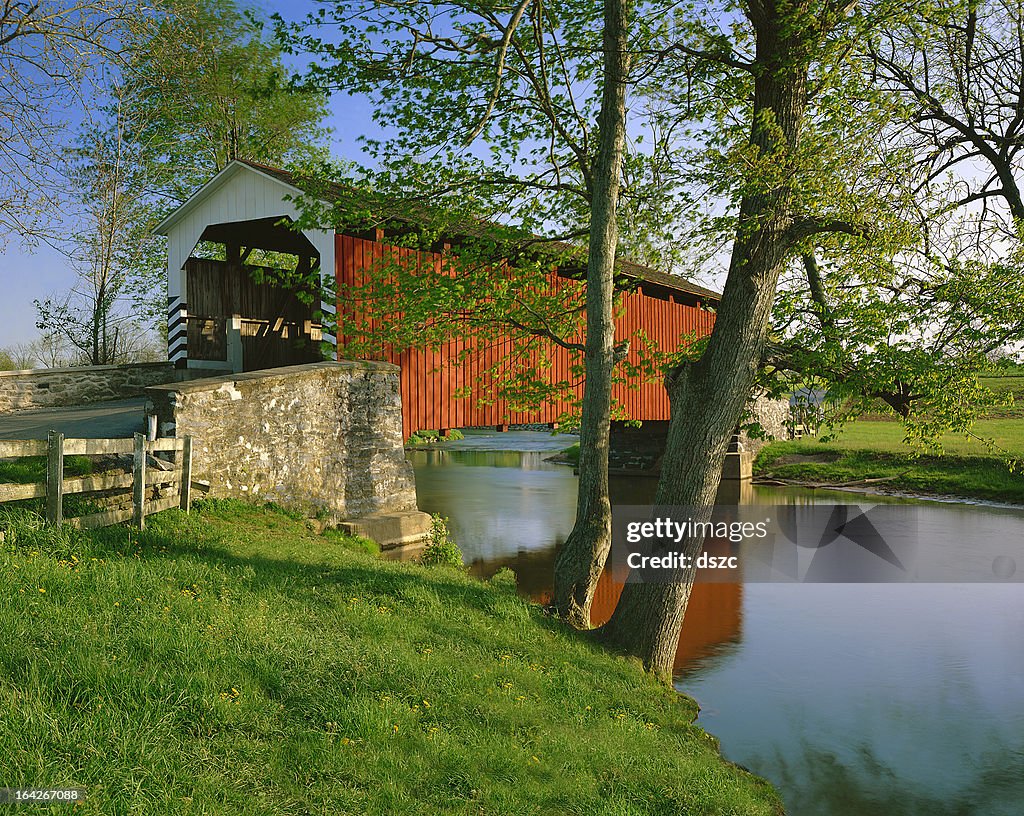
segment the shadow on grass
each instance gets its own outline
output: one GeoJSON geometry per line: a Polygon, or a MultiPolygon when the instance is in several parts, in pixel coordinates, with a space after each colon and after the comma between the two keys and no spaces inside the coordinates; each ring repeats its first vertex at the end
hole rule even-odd
{"type": "MultiPolygon", "coordinates": [[[[414,616],[421,612],[437,617],[446,636],[476,640],[485,647],[486,627],[466,626],[472,616],[525,619],[551,635],[577,642],[598,653],[612,653],[587,632],[573,629],[517,595],[512,582],[486,583],[455,569],[387,561],[344,548],[335,538],[314,534],[291,516],[271,509],[245,506],[231,511],[185,514],[173,509],[151,517],[144,532],[120,525],[83,532],[66,526],[58,529],[47,527],[29,513],[22,516],[39,524],[23,524],[8,542],[9,547],[27,552],[34,550],[56,559],[145,561],[207,570],[205,594],[241,592],[276,597],[316,613],[339,611],[354,597],[397,605],[401,613],[414,616]],[[282,556],[271,554],[279,546],[282,556]]],[[[193,574],[186,581],[205,582],[193,574]]]]}
{"type": "MultiPolygon", "coordinates": [[[[302,528],[294,530],[297,540],[312,547],[332,548],[330,557],[348,563],[308,562],[256,553],[242,554],[233,550],[229,535],[203,527],[200,518],[171,511],[141,534],[123,526],[92,531],[93,554],[154,560],[179,559],[225,571],[237,587],[256,592],[271,592],[314,608],[325,609],[337,607],[340,597],[322,591],[333,588],[346,594],[371,594],[414,606],[428,604],[435,595],[446,607],[455,610],[465,609],[488,615],[508,613],[510,603],[526,608],[534,622],[550,633],[575,639],[605,653],[589,632],[576,630],[544,614],[540,607],[518,597],[512,585],[498,586],[478,580],[455,569],[386,561],[370,555],[343,550],[325,537],[315,536],[302,528]]],[[[269,518],[291,527],[291,518],[272,511],[264,511],[269,518]]]]}

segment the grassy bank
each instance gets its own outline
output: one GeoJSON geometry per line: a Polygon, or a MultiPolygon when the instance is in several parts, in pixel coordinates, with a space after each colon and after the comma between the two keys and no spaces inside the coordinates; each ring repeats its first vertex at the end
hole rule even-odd
{"type": "Polygon", "coordinates": [[[577,443],[551,456],[547,457],[545,461],[562,464],[569,464],[578,467],[580,455],[580,445],[577,443]]]}
{"type": "Polygon", "coordinates": [[[414,432],[406,442],[406,447],[416,447],[434,444],[441,442],[455,441],[460,440],[466,437],[460,429],[448,429],[447,436],[443,436],[439,430],[422,430],[414,432]]]}
{"type": "MultiPolygon", "coordinates": [[[[978,439],[949,435],[942,439],[943,455],[921,455],[903,443],[903,428],[898,422],[858,421],[849,424],[834,441],[826,443],[810,438],[794,441],[772,443],[760,453],[755,463],[755,475],[759,477],[822,483],[840,483],[874,479],[887,479],[873,488],[928,495],[949,496],[1024,504],[1024,473],[1011,471],[1002,455],[992,452],[978,439]]],[[[1024,459],[1024,419],[988,419],[977,422],[976,434],[989,439],[1012,456],[1024,459]]]]}
{"type": "Polygon", "coordinates": [[[601,652],[517,598],[508,579],[479,583],[456,571],[385,562],[355,550],[337,533],[314,534],[302,521],[273,510],[230,503],[209,505],[188,517],[174,510],[154,517],[143,534],[121,528],[57,536],[12,529],[0,553],[0,632],[0,766],[5,786],[85,787],[89,796],[75,814],[388,814],[392,813],[541,814],[767,814],[779,812],[779,798],[766,784],[720,759],[714,741],[691,723],[696,707],[625,660],[601,652]]]}

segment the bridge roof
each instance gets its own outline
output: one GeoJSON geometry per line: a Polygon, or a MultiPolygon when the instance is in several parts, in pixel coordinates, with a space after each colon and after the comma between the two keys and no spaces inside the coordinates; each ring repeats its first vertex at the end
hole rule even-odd
{"type": "MultiPolygon", "coordinates": [[[[627,259],[619,258],[616,263],[617,271],[625,277],[675,292],[685,293],[693,297],[717,303],[721,297],[720,293],[694,283],[682,277],[659,271],[627,259]]],[[[301,193],[313,194],[300,176],[290,171],[247,160],[235,160],[226,168],[156,228],[158,232],[165,233],[168,225],[182,216],[193,202],[203,197],[204,190],[213,185],[222,174],[226,174],[233,164],[242,165],[288,186],[301,193]]],[[[315,195],[327,204],[343,200],[352,200],[365,205],[387,203],[387,198],[373,200],[365,193],[335,182],[329,182],[321,189],[316,190],[315,195]]],[[[585,265],[585,250],[570,243],[558,241],[545,241],[553,252],[577,254],[581,262],[581,267],[585,265]]],[[[494,229],[501,226],[492,222],[481,221],[465,227],[462,231],[468,235],[483,235],[481,228],[494,229]]],[[[414,224],[418,220],[405,209],[404,213],[389,213],[391,220],[414,224]]],[[[423,221],[429,215],[424,208],[423,221]]]]}

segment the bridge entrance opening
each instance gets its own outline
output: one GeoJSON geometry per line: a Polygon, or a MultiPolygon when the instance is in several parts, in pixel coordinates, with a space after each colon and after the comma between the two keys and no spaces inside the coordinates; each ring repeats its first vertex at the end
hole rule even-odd
{"type": "Polygon", "coordinates": [[[319,254],[305,236],[272,219],[209,225],[204,231],[199,244],[184,265],[188,309],[187,342],[190,367],[219,368],[240,372],[321,361],[322,324],[319,319],[319,254]]]}

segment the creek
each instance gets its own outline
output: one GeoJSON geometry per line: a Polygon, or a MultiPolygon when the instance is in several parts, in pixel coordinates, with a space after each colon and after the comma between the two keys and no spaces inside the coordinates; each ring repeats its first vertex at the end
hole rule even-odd
{"type": "MultiPolygon", "coordinates": [[[[1024,814],[1024,587],[1019,583],[728,583],[695,584],[675,662],[675,686],[702,706],[698,723],[721,741],[723,756],[770,780],[780,790],[790,816],[909,816],[1007,816],[1024,814]]],[[[410,451],[421,510],[444,515],[472,573],[486,578],[504,566],[516,571],[520,594],[542,603],[549,597],[554,552],[573,528],[577,483],[572,468],[545,461],[575,438],[526,431],[472,436],[434,450],[410,451]]],[[[1024,542],[1024,511],[932,501],[926,533],[931,544],[971,557],[973,549],[1004,541],[1018,552],[1024,542]]],[[[719,502],[889,504],[910,500],[791,488],[748,487],[741,496],[720,496],[719,502]]],[[[612,479],[613,503],[650,503],[656,480],[634,477],[612,479]]],[[[606,571],[595,598],[594,623],[610,616],[622,584],[606,571]]]]}

